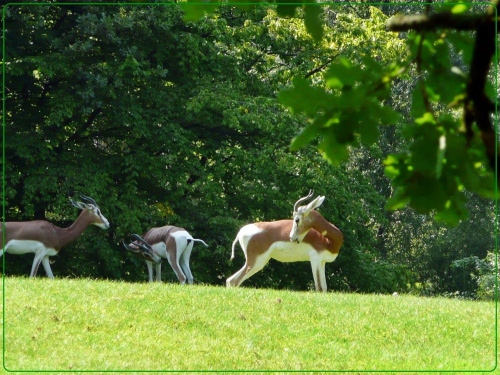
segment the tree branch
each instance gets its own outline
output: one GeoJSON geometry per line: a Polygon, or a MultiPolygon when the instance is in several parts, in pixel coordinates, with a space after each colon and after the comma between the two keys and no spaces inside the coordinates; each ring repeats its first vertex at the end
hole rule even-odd
{"type": "Polygon", "coordinates": [[[490,15],[486,18],[484,14],[476,15],[453,14],[450,12],[444,12],[430,15],[396,16],[395,16],[388,20],[387,25],[387,30],[399,32],[412,30],[419,31],[432,31],[438,29],[453,29],[459,31],[472,31],[477,29],[482,26],[490,24],[495,25],[495,20],[494,16],[490,15]]]}
{"type": "Polygon", "coordinates": [[[477,29],[476,37],[470,70],[470,74],[466,91],[467,94],[464,117],[467,131],[471,135],[471,120],[474,119],[481,132],[481,137],[486,148],[486,152],[491,169],[495,170],[495,159],[499,159],[495,149],[495,133],[491,119],[490,113],[495,111],[495,106],[486,95],[485,90],[488,73],[492,59],[495,53],[496,39],[495,23],[487,23],[479,26],[477,29]]]}
{"type": "Polygon", "coordinates": [[[321,71],[330,64],[333,60],[339,56],[339,54],[336,55],[331,57],[327,62],[316,68],[307,73],[304,77],[306,79],[315,74],[321,71]]]}
{"type": "Polygon", "coordinates": [[[476,31],[476,36],[466,91],[466,98],[464,102],[464,122],[468,139],[472,137],[472,125],[474,121],[479,128],[481,137],[486,149],[486,155],[493,171],[500,162],[500,158],[495,149],[496,134],[491,119],[491,113],[495,111],[495,105],[486,95],[485,90],[488,74],[493,57],[495,53],[497,28],[496,27],[495,8],[499,6],[500,0],[494,0],[485,13],[472,15],[456,14],[445,12],[431,15],[397,16],[390,19],[387,24],[387,29],[391,31],[406,31],[410,30],[421,31],[434,31],[441,28],[462,31],[476,31]]]}
{"type": "Polygon", "coordinates": [[[82,134],[90,127],[97,116],[102,112],[102,108],[96,108],[90,115],[85,124],[70,137],[68,138],[67,142],[72,142],[78,138],[82,134]]]}

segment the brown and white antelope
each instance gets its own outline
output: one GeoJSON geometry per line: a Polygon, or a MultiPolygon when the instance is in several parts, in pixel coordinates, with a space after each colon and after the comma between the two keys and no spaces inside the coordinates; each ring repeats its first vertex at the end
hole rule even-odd
{"type": "Polygon", "coordinates": [[[326,292],[327,288],[325,273],[325,263],[335,261],[343,242],[343,236],[340,230],[334,225],[325,220],[315,209],[323,203],[325,197],[319,196],[306,206],[298,205],[312,197],[313,192],[311,190],[309,195],[298,200],[294,206],[293,220],[283,220],[271,222],[260,222],[247,225],[241,228],[232,245],[232,252],[231,259],[233,259],[235,247],[238,240],[245,255],[246,261],[245,265],[233,275],[227,279],[226,286],[238,286],[244,281],[263,268],[271,258],[283,262],[310,261],[316,290],[326,292]]]}
{"type": "Polygon", "coordinates": [[[183,228],[172,226],[162,226],[164,227],[153,228],[148,231],[140,238],[150,246],[154,254],[149,254],[142,251],[138,251],[137,246],[140,241],[136,237],[136,241],[124,246],[131,252],[145,259],[148,268],[149,282],[153,282],[153,263],[155,264],[156,272],[156,281],[161,281],[161,258],[166,258],[176,275],[181,285],[187,283],[193,284],[193,277],[189,265],[190,256],[193,248],[194,242],[200,242],[208,247],[208,246],[202,239],[195,239],[183,228]]]}
{"type": "Polygon", "coordinates": [[[3,241],[0,251],[0,258],[4,253],[19,254],[34,253],[35,255],[30,275],[30,277],[35,277],[41,262],[49,278],[54,278],[53,274],[50,267],[49,257],[58,254],[61,248],[75,241],[85,230],[88,226],[92,224],[104,229],[109,229],[109,222],[102,214],[98,205],[92,198],[80,194],[81,199],[87,203],[74,201],[70,198],[72,205],[82,210],[75,222],[70,226],[66,228],[60,228],[47,221],[41,220],[22,222],[5,222],[0,231],[1,236],[5,235],[5,247],[3,241]]]}

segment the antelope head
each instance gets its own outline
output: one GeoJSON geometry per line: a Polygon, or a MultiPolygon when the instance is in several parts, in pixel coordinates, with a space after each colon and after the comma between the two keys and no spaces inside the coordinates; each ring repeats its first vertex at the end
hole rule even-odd
{"type": "Polygon", "coordinates": [[[325,198],[324,196],[319,196],[312,201],[306,206],[298,206],[303,202],[311,198],[313,194],[313,190],[310,190],[309,194],[305,197],[301,198],[295,203],[294,207],[293,220],[293,224],[292,229],[290,233],[290,241],[300,243],[312,227],[312,223],[314,219],[310,214],[311,212],[322,204],[325,198]]]}
{"type": "Polygon", "coordinates": [[[131,237],[133,241],[132,243],[128,245],[122,242],[125,248],[129,251],[147,260],[157,264],[161,263],[161,257],[156,254],[153,250],[150,244],[137,234],[132,234],[131,237]]]}
{"type": "Polygon", "coordinates": [[[90,197],[80,194],[80,198],[85,202],[81,202],[70,199],[71,204],[78,208],[83,210],[85,209],[89,212],[91,216],[90,223],[95,225],[103,229],[108,229],[110,225],[107,219],[103,216],[99,207],[95,200],[90,197]]]}

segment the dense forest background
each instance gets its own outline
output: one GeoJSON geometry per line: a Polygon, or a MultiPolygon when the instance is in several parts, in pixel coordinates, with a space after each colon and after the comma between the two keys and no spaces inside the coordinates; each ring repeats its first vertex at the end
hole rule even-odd
{"type": "MultiPolygon", "coordinates": [[[[330,290],[387,293],[396,291],[468,297],[491,297],[494,280],[495,214],[494,202],[464,190],[468,214],[452,227],[435,220],[435,212],[423,214],[405,206],[390,212],[385,205],[395,191],[383,168],[387,155],[408,152],[413,144],[407,137],[407,124],[412,122],[412,96],[419,70],[409,71],[404,79],[394,79],[390,98],[381,103],[399,115],[377,128],[377,139],[340,150],[349,157],[333,166],[321,149],[321,139],[315,139],[298,150],[290,151],[290,142],[308,124],[308,113],[299,113],[283,106],[277,99],[299,79],[321,86],[325,84],[325,73],[332,62],[363,61],[368,56],[382,65],[412,54],[405,43],[406,34],[386,31],[387,18],[397,13],[420,13],[425,6],[379,5],[348,5],[325,7],[322,39],[316,40],[308,33],[300,13],[292,19],[279,16],[273,6],[257,6],[246,10],[224,4],[197,21],[186,20],[179,4],[130,6],[108,5],[37,5],[10,5],[5,8],[5,160],[5,217],[7,221],[46,219],[61,227],[69,226],[79,214],[67,198],[79,192],[94,198],[112,225],[107,232],[91,226],[78,241],[52,259],[52,270],[57,277],[85,277],[143,281],[147,279],[145,263],[129,255],[120,243],[132,233],[143,233],[152,226],[178,225],[209,244],[208,248],[196,244],[190,262],[196,282],[220,285],[245,262],[239,249],[234,262],[229,261],[231,244],[242,224],[291,218],[293,203],[311,189],[327,198],[319,212],[343,231],[345,240],[338,259],[325,267],[330,290]]],[[[246,286],[306,290],[314,287],[309,263],[282,264],[271,260],[264,270],[245,282],[246,286]]],[[[5,260],[5,274],[29,274],[33,256],[7,256],[5,260]]],[[[174,272],[165,264],[163,280],[176,283],[174,272]]],[[[455,50],[456,65],[466,69],[465,54],[455,50]]]]}

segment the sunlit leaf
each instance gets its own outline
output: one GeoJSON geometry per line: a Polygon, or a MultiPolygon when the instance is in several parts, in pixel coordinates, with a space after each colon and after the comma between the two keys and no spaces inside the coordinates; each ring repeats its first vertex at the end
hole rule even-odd
{"type": "Polygon", "coordinates": [[[451,8],[451,13],[454,14],[461,14],[468,10],[469,7],[467,5],[463,4],[457,4],[451,8]]]}
{"type": "Polygon", "coordinates": [[[441,177],[443,168],[444,158],[446,150],[446,139],[445,135],[441,135],[439,139],[439,146],[437,154],[436,167],[436,175],[439,179],[441,177]]]}
{"type": "Polygon", "coordinates": [[[408,205],[409,201],[410,203],[410,198],[406,195],[403,189],[399,188],[397,188],[394,193],[387,201],[385,207],[388,210],[392,211],[397,210],[403,208],[408,205]]]}

